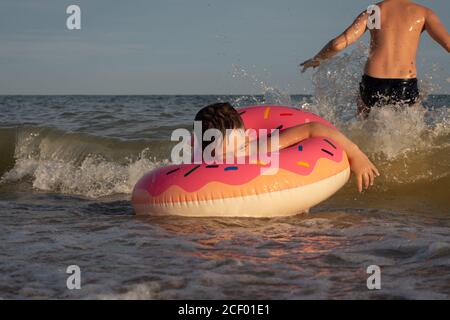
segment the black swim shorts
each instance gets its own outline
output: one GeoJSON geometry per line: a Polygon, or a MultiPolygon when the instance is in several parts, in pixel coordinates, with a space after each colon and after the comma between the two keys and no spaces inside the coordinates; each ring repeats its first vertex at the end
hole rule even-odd
{"type": "Polygon", "coordinates": [[[387,79],[375,78],[367,75],[363,75],[360,85],[360,93],[362,100],[367,107],[379,106],[395,104],[403,104],[412,105],[418,100],[419,94],[418,83],[417,78],[403,79],[387,79]]]}

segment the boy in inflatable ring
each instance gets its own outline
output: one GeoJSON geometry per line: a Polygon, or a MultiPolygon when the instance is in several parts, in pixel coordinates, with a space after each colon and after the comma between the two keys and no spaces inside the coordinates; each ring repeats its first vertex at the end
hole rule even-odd
{"type": "MultiPolygon", "coordinates": [[[[355,173],[358,191],[362,193],[363,187],[366,189],[373,185],[375,177],[380,175],[378,170],[363,152],[351,141],[344,135],[338,131],[325,125],[315,122],[310,122],[285,129],[284,131],[279,133],[278,151],[283,149],[309,138],[326,136],[337,142],[345,151],[349,160],[351,171],[355,173]]],[[[218,129],[224,136],[227,129],[233,129],[241,131],[245,130],[243,121],[237,110],[232,107],[230,103],[215,103],[201,109],[196,115],[194,121],[202,121],[202,138],[205,131],[209,129],[218,129]]],[[[202,141],[202,151],[212,142],[206,141],[202,141]]],[[[244,147],[247,154],[249,153],[249,146],[250,142],[246,138],[246,145],[244,147]]],[[[267,152],[277,151],[269,148],[273,145],[268,137],[268,148],[267,152]]],[[[223,153],[227,154],[226,144],[223,144],[223,153]]],[[[230,152],[237,152],[235,150],[230,152]]]]}

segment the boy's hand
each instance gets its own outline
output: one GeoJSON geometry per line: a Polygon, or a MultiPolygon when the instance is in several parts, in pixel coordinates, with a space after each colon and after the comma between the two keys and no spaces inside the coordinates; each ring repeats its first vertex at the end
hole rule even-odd
{"type": "Polygon", "coordinates": [[[367,189],[374,184],[375,175],[380,177],[379,171],[362,151],[359,151],[349,159],[350,161],[350,166],[352,171],[355,175],[357,183],[358,192],[362,192],[363,188],[363,183],[366,190],[367,189]]]}
{"type": "Polygon", "coordinates": [[[319,66],[320,64],[320,60],[314,58],[307,60],[299,65],[304,67],[303,68],[301,72],[304,73],[307,69],[312,67],[315,68],[319,66]]]}

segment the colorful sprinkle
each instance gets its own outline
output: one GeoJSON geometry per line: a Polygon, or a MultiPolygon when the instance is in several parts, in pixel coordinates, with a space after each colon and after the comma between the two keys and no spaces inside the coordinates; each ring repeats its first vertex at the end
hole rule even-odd
{"type": "Polygon", "coordinates": [[[336,146],[327,139],[323,139],[323,140],[333,147],[335,150],[336,148],[336,146]]]}
{"type": "Polygon", "coordinates": [[[335,155],[331,152],[325,149],[321,149],[322,151],[332,156],[333,156],[335,155]]]}
{"type": "Polygon", "coordinates": [[[192,173],[194,171],[200,167],[200,165],[197,165],[191,169],[186,173],[185,172],[184,177],[186,177],[192,173]]]}
{"type": "Polygon", "coordinates": [[[310,167],[310,164],[306,162],[300,161],[296,163],[299,167],[300,166],[308,168],[310,167]]]}
{"type": "Polygon", "coordinates": [[[207,165],[206,168],[217,168],[220,166],[218,165],[207,165]]]}
{"type": "Polygon", "coordinates": [[[224,168],[224,171],[237,170],[238,170],[238,167],[236,166],[232,166],[224,168]]]}
{"type": "Polygon", "coordinates": [[[178,168],[171,170],[166,173],[166,175],[172,174],[173,173],[179,170],[181,168],[178,168]]]}
{"type": "Polygon", "coordinates": [[[298,148],[299,151],[303,151],[303,146],[301,145],[299,145],[298,148]]]}
{"type": "Polygon", "coordinates": [[[270,111],[270,107],[267,107],[264,112],[264,119],[268,119],[269,117],[270,111]]]}
{"type": "Polygon", "coordinates": [[[294,114],[290,113],[281,113],[280,116],[291,116],[294,114]]]}

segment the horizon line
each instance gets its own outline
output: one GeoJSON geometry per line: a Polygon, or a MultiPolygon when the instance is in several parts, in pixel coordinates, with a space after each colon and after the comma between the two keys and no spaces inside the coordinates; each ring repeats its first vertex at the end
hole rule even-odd
{"type": "MultiPolygon", "coordinates": [[[[38,93],[40,94],[26,93],[0,93],[0,96],[264,96],[264,93],[255,94],[247,93],[243,94],[235,93],[220,94],[220,93],[196,94],[171,93],[153,94],[138,94],[134,93],[126,94],[112,94],[110,93],[106,94],[102,93],[88,94],[83,93],[65,94],[46,94],[38,93]]],[[[308,94],[302,93],[303,94],[297,93],[287,95],[291,96],[311,96],[314,94],[306,93],[308,94]]]]}
{"type": "MultiPolygon", "coordinates": [[[[60,94],[45,94],[41,93],[37,94],[29,93],[0,93],[0,96],[4,97],[5,96],[264,96],[264,93],[254,94],[249,93],[241,94],[233,93],[221,94],[217,93],[199,94],[193,94],[173,93],[167,94],[169,93],[155,94],[138,94],[134,93],[126,94],[123,93],[119,94],[104,93],[86,94],[82,93],[60,94]]],[[[310,93],[294,93],[292,94],[287,94],[290,96],[315,96],[310,93]]],[[[432,93],[427,96],[450,96],[450,93],[432,93]]]]}

